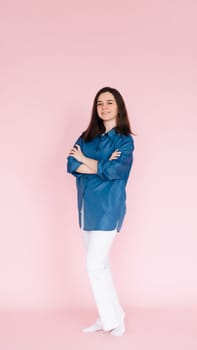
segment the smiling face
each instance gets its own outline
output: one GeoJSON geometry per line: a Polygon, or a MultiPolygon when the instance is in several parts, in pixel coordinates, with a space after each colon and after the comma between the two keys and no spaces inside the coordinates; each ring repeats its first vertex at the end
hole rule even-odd
{"type": "Polygon", "coordinates": [[[99,95],[97,101],[97,112],[99,117],[103,120],[104,124],[110,122],[110,123],[114,123],[115,126],[116,124],[118,112],[118,106],[114,97],[112,93],[108,92],[104,92],[99,95]]]}

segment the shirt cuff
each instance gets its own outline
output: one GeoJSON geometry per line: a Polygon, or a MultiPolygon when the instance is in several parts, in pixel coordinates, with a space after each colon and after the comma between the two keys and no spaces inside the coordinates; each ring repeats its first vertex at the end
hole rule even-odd
{"type": "Polygon", "coordinates": [[[83,164],[83,163],[70,156],[68,158],[68,162],[67,169],[69,173],[73,173],[76,172],[77,168],[82,164],[83,164]]]}
{"type": "Polygon", "coordinates": [[[106,162],[105,160],[99,160],[97,164],[97,175],[99,176],[104,180],[106,180],[106,177],[104,175],[104,170],[106,162]]]}

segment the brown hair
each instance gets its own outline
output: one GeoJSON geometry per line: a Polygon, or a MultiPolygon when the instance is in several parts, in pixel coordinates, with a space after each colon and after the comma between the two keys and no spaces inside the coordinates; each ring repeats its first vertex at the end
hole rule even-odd
{"type": "Polygon", "coordinates": [[[102,87],[97,93],[94,99],[91,116],[91,119],[89,125],[86,130],[82,133],[82,137],[85,141],[89,141],[96,137],[97,136],[105,132],[105,127],[103,123],[102,119],[99,118],[97,111],[97,102],[98,98],[101,93],[108,92],[112,93],[114,97],[118,107],[118,109],[117,126],[115,128],[117,133],[123,134],[124,135],[128,135],[130,134],[135,135],[131,130],[131,129],[125,104],[123,98],[118,90],[114,88],[110,87],[102,87]]]}

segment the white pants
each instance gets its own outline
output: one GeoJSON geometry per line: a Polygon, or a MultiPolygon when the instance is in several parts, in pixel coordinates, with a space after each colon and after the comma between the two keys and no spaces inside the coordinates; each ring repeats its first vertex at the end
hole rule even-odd
{"type": "Polygon", "coordinates": [[[102,323],[103,329],[107,331],[112,329],[119,325],[125,315],[125,314],[119,302],[118,296],[114,285],[111,273],[109,262],[109,254],[111,245],[117,233],[116,229],[112,231],[83,231],[84,242],[86,251],[86,266],[92,290],[94,298],[96,303],[99,316],[102,323]]]}

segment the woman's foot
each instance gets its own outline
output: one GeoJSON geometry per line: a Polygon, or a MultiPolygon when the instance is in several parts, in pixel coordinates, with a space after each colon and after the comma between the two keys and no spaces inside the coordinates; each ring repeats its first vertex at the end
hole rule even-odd
{"type": "Polygon", "coordinates": [[[112,335],[117,336],[122,336],[125,332],[125,327],[124,320],[119,324],[121,325],[119,325],[110,332],[112,335]]]}
{"type": "Polygon", "coordinates": [[[99,330],[103,330],[102,324],[100,319],[98,318],[95,323],[87,327],[82,330],[84,332],[94,332],[99,330]]]}

